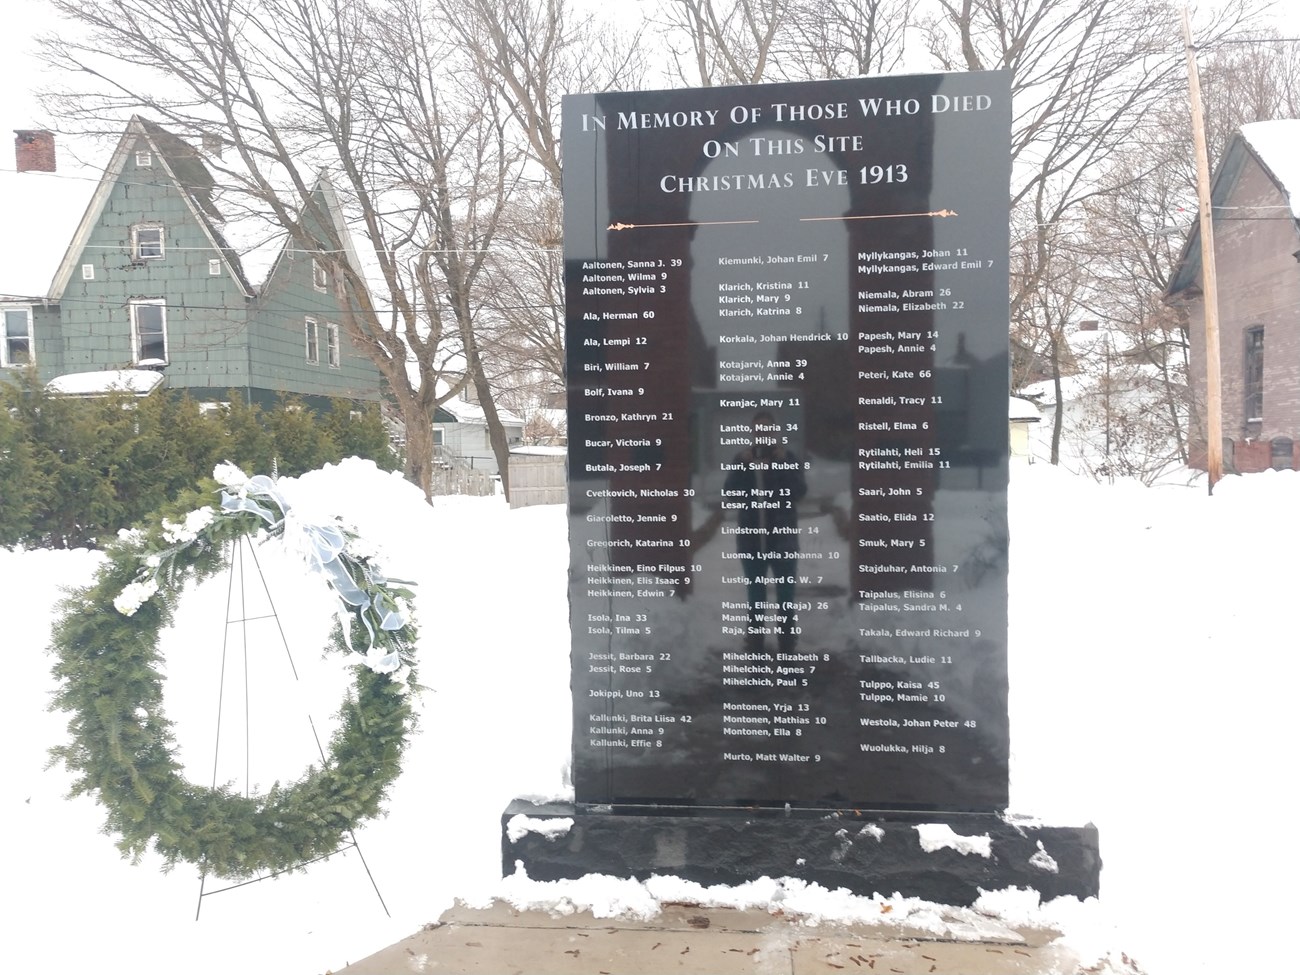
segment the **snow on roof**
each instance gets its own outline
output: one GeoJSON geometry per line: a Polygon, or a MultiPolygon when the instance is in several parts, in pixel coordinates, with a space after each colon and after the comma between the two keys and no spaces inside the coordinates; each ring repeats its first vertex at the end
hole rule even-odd
{"type": "MultiPolygon", "coordinates": [[[[454,398],[440,404],[440,408],[454,416],[457,422],[468,423],[485,423],[485,413],[481,406],[458,398],[454,398]]],[[[514,424],[523,425],[525,421],[520,417],[505,409],[498,408],[498,417],[503,424],[514,424]]]]}
{"type": "Polygon", "coordinates": [[[1013,396],[1009,398],[1009,419],[1013,421],[1018,420],[1032,422],[1037,422],[1041,418],[1037,406],[1029,400],[1020,397],[1013,396]]]}
{"type": "Polygon", "coordinates": [[[1300,119],[1278,119],[1245,124],[1241,128],[1241,135],[1263,163],[1274,175],[1289,199],[1293,216],[1300,220],[1300,119]]]}
{"type": "Polygon", "coordinates": [[[549,456],[549,458],[560,458],[568,453],[568,447],[556,447],[548,446],[543,443],[530,443],[530,445],[510,448],[511,454],[532,454],[540,456],[549,456]]]}
{"type": "MultiPolygon", "coordinates": [[[[486,423],[485,414],[481,406],[464,399],[464,391],[439,404],[439,409],[452,416],[456,422],[481,424],[486,423]]],[[[502,423],[524,425],[526,421],[521,417],[498,405],[497,412],[502,423]]],[[[445,378],[440,377],[435,380],[435,388],[438,395],[445,395],[452,385],[445,378]]]]}
{"type": "MultiPolygon", "coordinates": [[[[1050,407],[1056,404],[1054,380],[1048,379],[1027,385],[1020,390],[1020,396],[1042,407],[1050,407]]],[[[1096,383],[1095,378],[1080,374],[1061,377],[1062,398],[1066,403],[1071,402],[1089,391],[1096,383]]]]}
{"type": "Polygon", "coordinates": [[[0,64],[0,90],[4,91],[5,141],[0,146],[0,210],[8,231],[0,248],[0,297],[33,298],[46,296],[66,246],[96,186],[111,143],[56,132],[57,173],[16,173],[14,135],[17,130],[45,131],[56,127],[42,106],[36,92],[56,80],[54,71],[41,60],[36,43],[37,35],[46,31],[62,33],[68,25],[47,4],[27,1],[6,5],[7,27],[11,27],[0,64]]]}
{"type": "Polygon", "coordinates": [[[56,146],[58,171],[54,173],[16,172],[12,158],[0,161],[0,212],[11,231],[21,228],[21,233],[6,233],[0,259],[0,296],[38,298],[46,296],[61,259],[98,183],[100,173],[80,165],[59,136],[56,146]]]}
{"type": "Polygon", "coordinates": [[[52,393],[73,396],[104,396],[114,392],[123,392],[138,396],[146,396],[163,383],[162,373],[141,369],[121,370],[100,370],[67,374],[57,377],[46,384],[46,389],[52,393]]]}

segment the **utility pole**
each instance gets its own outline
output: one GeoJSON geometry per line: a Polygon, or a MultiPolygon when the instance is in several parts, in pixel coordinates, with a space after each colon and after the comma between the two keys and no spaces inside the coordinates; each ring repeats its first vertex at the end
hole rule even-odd
{"type": "Polygon", "coordinates": [[[1188,9],[1184,6],[1182,16],[1188,74],[1197,179],[1201,245],[1202,284],[1204,302],[1204,336],[1206,377],[1207,475],[1210,494],[1222,476],[1222,431],[1221,376],[1217,284],[1210,189],[1210,177],[1197,65],[1192,39],[1188,9]]]}

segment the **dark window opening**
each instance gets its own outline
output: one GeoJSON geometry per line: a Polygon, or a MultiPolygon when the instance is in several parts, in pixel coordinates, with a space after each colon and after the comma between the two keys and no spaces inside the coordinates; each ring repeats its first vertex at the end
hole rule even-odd
{"type": "Polygon", "coordinates": [[[140,364],[167,363],[166,308],[165,303],[160,300],[132,302],[131,309],[134,337],[135,363],[140,364]]]}
{"type": "Polygon", "coordinates": [[[1244,373],[1245,417],[1247,422],[1257,422],[1263,419],[1264,411],[1264,327],[1256,327],[1246,330],[1245,337],[1244,373]]]}
{"type": "Polygon", "coordinates": [[[1294,451],[1293,442],[1290,438],[1278,437],[1271,440],[1271,467],[1275,470],[1290,470],[1294,468],[1294,451]]]}

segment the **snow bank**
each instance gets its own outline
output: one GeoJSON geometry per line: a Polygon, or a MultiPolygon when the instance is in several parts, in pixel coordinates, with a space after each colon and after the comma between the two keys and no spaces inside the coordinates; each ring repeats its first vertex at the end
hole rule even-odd
{"type": "MultiPolygon", "coordinates": [[[[763,878],[736,888],[705,888],[668,876],[641,883],[601,877],[544,885],[519,873],[500,879],[500,813],[514,797],[559,798],[570,795],[566,523],[561,506],[510,510],[501,498],[445,498],[428,507],[414,487],[361,461],[351,461],[281,483],[298,510],[342,514],[383,551],[390,576],[416,581],[420,627],[420,725],[384,817],[358,831],[361,850],[392,916],[386,916],[354,850],[290,876],[205,897],[197,925],[198,872],[184,867],[164,875],[153,857],[135,866],[118,858],[92,799],[66,799],[69,780],[61,768],[45,769],[48,746],[63,739],[66,716],[44,711],[52,686],[45,646],[59,588],[88,582],[98,558],[89,552],[0,552],[10,603],[8,673],[0,688],[5,727],[0,828],[12,838],[7,874],[24,896],[11,908],[6,960],[13,970],[41,970],[72,919],[105,970],[166,971],[181,957],[194,975],[242,970],[253,956],[265,971],[325,971],[402,939],[459,899],[474,904],[500,897],[520,907],[651,917],[666,900],[784,911],[808,923],[903,924],[945,937],[987,937],[1025,923],[1057,927],[1075,951],[1098,960],[1124,949],[1152,975],[1271,969],[1270,938],[1195,939],[1185,933],[1211,910],[1262,931],[1288,931],[1290,898],[1283,884],[1300,871],[1300,857],[1272,810],[1287,808],[1294,726],[1288,693],[1300,674],[1285,613],[1294,602],[1294,575],[1278,555],[1300,551],[1300,474],[1271,472],[1223,481],[1211,499],[1202,490],[1095,484],[1044,465],[1016,468],[1011,489],[1011,812],[1050,822],[1099,825],[1104,862],[1102,903],[1063,898],[1041,905],[1033,891],[990,892],[968,912],[882,894],[867,899],[786,878],[763,878]],[[1228,826],[1208,811],[1226,806],[1246,812],[1228,826]]],[[[318,658],[325,613],[290,572],[271,586],[292,594],[276,606],[289,618],[304,687],[250,701],[261,788],[309,759],[278,743],[301,724],[301,709],[336,708],[349,680],[318,658]]],[[[199,593],[164,646],[168,667],[167,708],[193,775],[212,775],[212,671],[222,623],[199,593]]]]}

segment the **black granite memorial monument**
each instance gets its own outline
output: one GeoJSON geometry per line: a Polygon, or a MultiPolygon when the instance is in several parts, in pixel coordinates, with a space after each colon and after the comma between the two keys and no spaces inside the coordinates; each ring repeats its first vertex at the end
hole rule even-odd
{"type": "Polygon", "coordinates": [[[972,900],[975,881],[957,881],[917,846],[915,824],[940,822],[991,838],[1010,879],[997,884],[989,862],[966,868],[984,888],[1039,879],[1057,892],[1096,893],[1095,831],[1056,831],[1056,873],[1030,861],[1043,839],[1000,818],[1008,803],[1007,616],[1009,76],[995,72],[567,97],[564,104],[574,807],[510,813],[575,816],[572,842],[506,840],[505,865],[522,858],[533,877],[661,871],[712,881],[789,873],[864,891],[893,888],[946,900],[972,900]]]}

